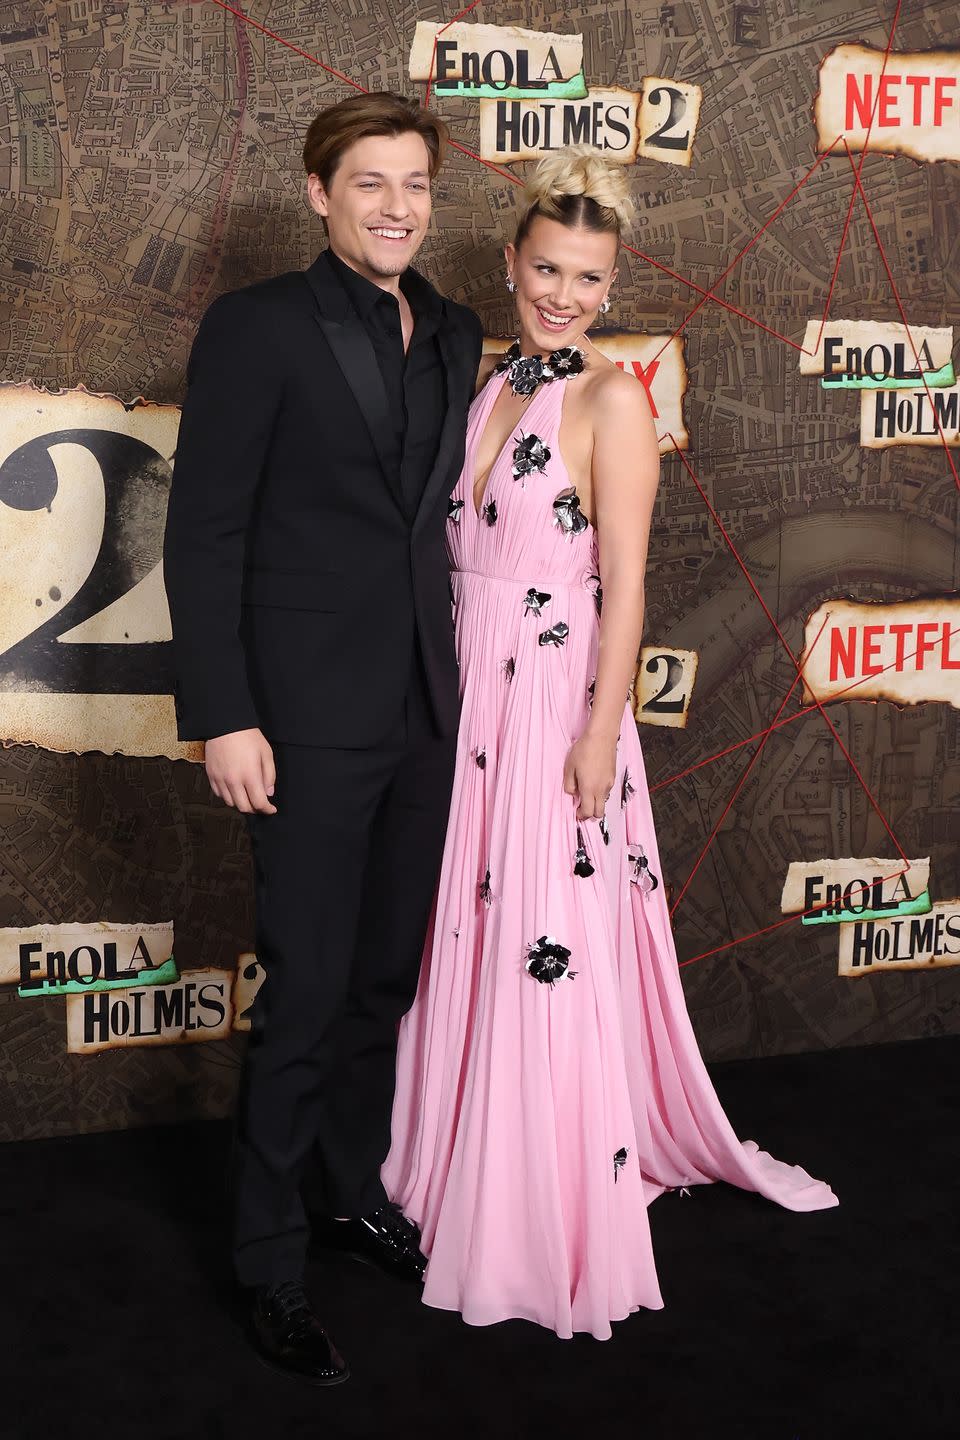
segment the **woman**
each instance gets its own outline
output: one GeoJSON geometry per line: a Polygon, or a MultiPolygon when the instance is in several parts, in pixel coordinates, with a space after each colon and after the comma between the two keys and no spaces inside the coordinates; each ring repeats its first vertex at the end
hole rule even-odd
{"type": "Polygon", "coordinates": [[[828,1186],[736,1139],[708,1079],[688,1017],[675,957],[637,729],[626,701],[642,632],[645,558],[660,463],[655,429],[641,384],[604,358],[586,336],[615,279],[620,233],[631,209],[624,172],[587,147],[576,146],[543,159],[527,184],[527,208],[505,257],[518,317],[518,340],[503,359],[485,357],[469,419],[464,467],[450,504],[448,531],[463,706],[453,802],[435,910],[416,1003],[402,1024],[391,1151],[382,1173],[388,1193],[422,1228],[427,1267],[424,1300],[478,1325],[523,1316],[568,1337],[577,1330],[608,1338],[611,1322],[640,1307],[662,1307],[646,1215],[649,1202],[666,1189],[723,1179],[795,1209],[809,1211],[838,1203],[828,1186]]]}

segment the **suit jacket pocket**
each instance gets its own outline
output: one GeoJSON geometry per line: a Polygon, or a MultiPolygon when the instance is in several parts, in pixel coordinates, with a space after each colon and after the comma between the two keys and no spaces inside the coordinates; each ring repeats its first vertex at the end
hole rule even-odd
{"type": "Polygon", "coordinates": [[[243,605],[337,613],[345,607],[344,589],[348,578],[340,572],[328,571],[288,571],[261,569],[251,569],[245,572],[242,599],[243,605]]]}

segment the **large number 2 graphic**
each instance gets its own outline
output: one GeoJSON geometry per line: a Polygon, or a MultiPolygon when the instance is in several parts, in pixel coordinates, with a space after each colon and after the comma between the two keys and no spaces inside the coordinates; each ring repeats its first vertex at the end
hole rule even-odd
{"type": "Polygon", "coordinates": [[[682,714],[688,699],[686,694],[682,693],[676,698],[667,698],[683,684],[684,665],[678,656],[667,653],[660,653],[647,660],[644,668],[649,675],[654,675],[662,662],[666,668],[666,674],[661,688],[640,707],[641,713],[664,714],[682,714]]]}
{"type": "Polygon", "coordinates": [[[106,429],[72,428],[47,432],[20,445],[0,464],[0,532],[15,535],[15,545],[4,544],[4,590],[9,597],[23,591],[9,623],[14,627],[0,646],[0,690],[84,693],[171,693],[170,643],[59,642],[73,629],[94,619],[159,568],[171,466],[154,448],[135,437],[106,429]],[[62,605],[60,587],[51,582],[44,597],[23,590],[42,573],[54,582],[61,572],[71,575],[70,598],[62,605]],[[9,524],[3,527],[4,506],[9,524]],[[19,566],[30,581],[18,575],[19,566]]]}
{"type": "Polygon", "coordinates": [[[659,128],[644,139],[644,145],[660,148],[686,151],[690,144],[690,133],[688,129],[683,135],[671,135],[667,133],[682,121],[687,109],[687,97],[679,90],[672,86],[660,85],[650,92],[649,99],[650,106],[659,106],[665,98],[669,100],[669,110],[666,120],[659,128]]]}

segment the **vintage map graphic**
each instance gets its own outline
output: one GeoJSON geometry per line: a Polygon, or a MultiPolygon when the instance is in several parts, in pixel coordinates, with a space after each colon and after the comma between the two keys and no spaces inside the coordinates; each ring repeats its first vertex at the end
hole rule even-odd
{"type": "MultiPolygon", "coordinates": [[[[860,392],[824,388],[798,366],[807,322],[825,313],[902,324],[873,229],[875,225],[909,325],[957,326],[958,163],[920,164],[904,155],[819,154],[814,112],[821,61],[841,43],[886,49],[894,8],[884,0],[629,0],[580,0],[560,12],[539,0],[478,10],[483,22],[581,34],[588,84],[640,93],[649,75],[701,87],[703,100],[689,167],[638,158],[628,169],[639,212],[611,299],[610,332],[680,337],[685,351],[687,447],[664,455],[647,575],[646,642],[699,657],[687,726],[641,729],[681,964],[693,1020],[708,1059],[939,1034],[960,1026],[958,968],[946,964],[872,974],[855,986],[837,978],[837,926],[806,926],[778,910],[783,877],[794,860],[898,854],[822,714],[804,710],[798,683],[746,778],[744,772],[797,675],[774,626],[799,657],[805,619],[830,599],[888,603],[958,590],[957,485],[942,445],[860,446],[860,392]],[[854,191],[859,160],[870,213],[854,191]]],[[[424,94],[406,72],[416,22],[447,23],[456,7],[367,0],[316,6],[269,0],[245,7],[269,35],[213,3],[0,0],[0,278],[6,382],[179,403],[187,351],[204,308],[221,291],[309,263],[324,241],[303,199],[302,134],[319,107],[361,87],[424,94]]],[[[0,921],[8,927],[97,917],[176,916],[178,966],[232,969],[253,944],[244,824],[209,798],[202,768],[168,759],[61,755],[19,744],[0,753],[0,921]]],[[[68,1062],[62,999],[20,1001],[10,985],[0,988],[0,1038],[10,1084],[0,1115],[0,1135],[34,1135],[224,1111],[230,1103],[241,1040],[122,1049],[68,1062]]],[[[960,895],[956,830],[960,790],[960,711],[936,701],[903,708],[884,700],[824,707],[907,856],[930,856],[933,903],[960,895]]],[[[418,263],[437,287],[478,310],[487,335],[512,333],[502,254],[516,221],[522,163],[497,169],[479,163],[481,102],[445,95],[436,102],[456,142],[434,190],[434,224],[418,263]]],[[[922,0],[905,8],[892,51],[957,50],[956,7],[922,0]]]]}

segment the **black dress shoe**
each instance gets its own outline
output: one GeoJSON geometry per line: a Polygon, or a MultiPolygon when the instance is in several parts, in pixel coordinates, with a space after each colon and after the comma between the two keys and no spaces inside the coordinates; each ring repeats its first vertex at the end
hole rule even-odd
{"type": "Polygon", "coordinates": [[[291,1280],[272,1287],[256,1287],[251,1314],[252,1341],[259,1359],[273,1370],[316,1386],[335,1385],[349,1378],[349,1368],[316,1318],[301,1282],[291,1280]]]}
{"type": "Polygon", "coordinates": [[[418,1283],[422,1282],[427,1261],[420,1249],[420,1232],[417,1226],[403,1215],[398,1206],[390,1203],[367,1215],[350,1220],[338,1221],[325,1217],[314,1221],[313,1237],[321,1246],[348,1254],[359,1260],[376,1265],[391,1275],[418,1283]]]}

